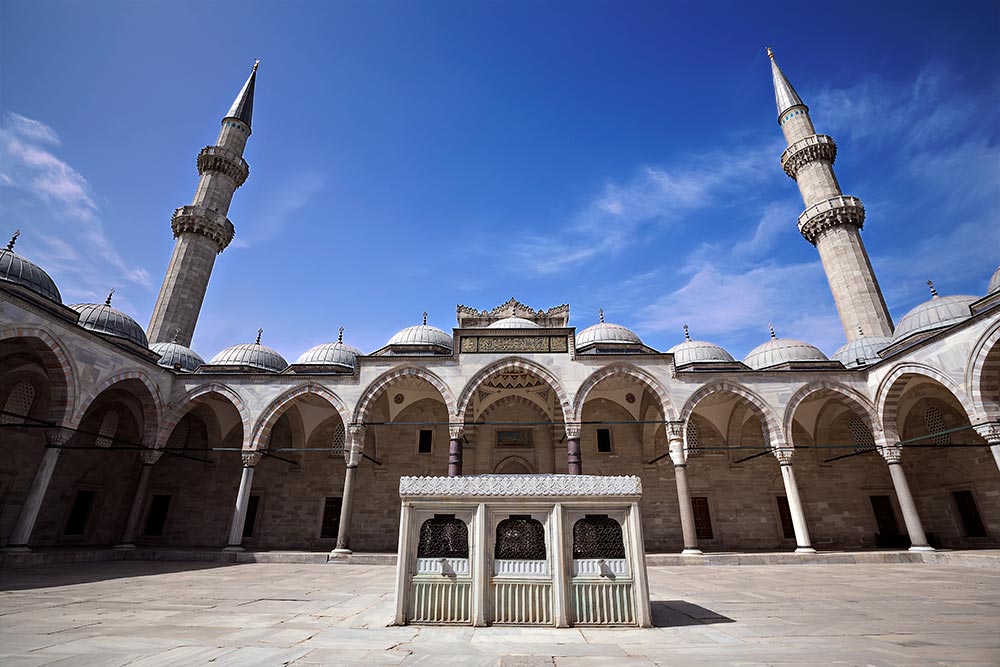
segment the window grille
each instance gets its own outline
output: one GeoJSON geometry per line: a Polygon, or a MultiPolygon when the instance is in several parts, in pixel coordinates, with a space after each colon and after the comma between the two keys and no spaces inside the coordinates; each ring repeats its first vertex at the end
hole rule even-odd
{"type": "Polygon", "coordinates": [[[420,531],[417,558],[469,558],[468,531],[465,522],[450,514],[440,514],[423,522],[420,531]]]}
{"type": "Polygon", "coordinates": [[[617,559],[625,559],[625,551],[622,530],[619,523],[606,515],[587,515],[582,519],[578,520],[573,526],[573,559],[590,559],[594,558],[617,559]]]}
{"type": "Polygon", "coordinates": [[[951,435],[947,433],[940,433],[947,429],[942,413],[936,406],[929,406],[925,412],[925,423],[929,434],[937,434],[930,438],[934,445],[946,445],[951,444],[951,435]]]}
{"type": "Polygon", "coordinates": [[[701,456],[702,452],[700,444],[700,431],[696,423],[692,421],[688,421],[686,428],[687,452],[687,457],[701,456]]]}
{"type": "Polygon", "coordinates": [[[849,426],[854,446],[855,452],[859,452],[872,451],[876,449],[876,444],[872,432],[861,418],[855,416],[851,418],[849,426]]]}
{"type": "Polygon", "coordinates": [[[165,449],[184,449],[187,444],[190,426],[187,420],[182,420],[175,428],[168,439],[166,444],[165,449]]]}
{"type": "Polygon", "coordinates": [[[94,444],[99,447],[111,447],[119,424],[119,416],[116,410],[109,410],[103,417],[99,430],[99,435],[94,444]]]}
{"type": "Polygon", "coordinates": [[[3,408],[4,412],[13,414],[4,414],[0,415],[0,424],[21,424],[25,423],[25,419],[29,414],[35,398],[36,391],[33,385],[27,381],[21,381],[12,388],[10,393],[3,408]]]}
{"type": "Polygon", "coordinates": [[[528,560],[542,560],[546,558],[545,534],[544,528],[540,521],[524,515],[512,515],[507,519],[503,520],[497,525],[496,534],[495,559],[528,560]]]}
{"type": "Polygon", "coordinates": [[[331,448],[334,455],[343,455],[345,447],[346,434],[344,425],[341,423],[336,426],[333,433],[331,448]]]}

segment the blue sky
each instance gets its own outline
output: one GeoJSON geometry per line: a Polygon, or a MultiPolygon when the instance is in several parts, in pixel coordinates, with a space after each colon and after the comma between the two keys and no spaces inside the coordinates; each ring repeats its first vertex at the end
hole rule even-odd
{"type": "Polygon", "coordinates": [[[682,339],[681,325],[741,356],[766,338],[769,321],[781,336],[804,338],[831,353],[845,340],[815,250],[795,230],[802,199],[777,162],[783,147],[764,47],[768,45],[808,106],[818,130],[838,140],[837,174],[845,192],[862,198],[869,212],[863,236],[895,321],[928,296],[925,280],[933,278],[940,294],[981,294],[1000,257],[1000,46],[1000,4],[985,2],[778,3],[504,2],[23,2],[0,0],[0,219],[23,232],[16,249],[51,272],[67,303],[101,300],[115,286],[115,304],[146,326],[172,247],[169,216],[195,194],[197,151],[215,140],[220,122],[256,57],[260,60],[252,136],[245,156],[252,170],[229,212],[238,234],[216,265],[193,345],[206,359],[227,345],[252,341],[257,330],[290,361],[346,326],[345,340],[369,353],[428,310],[430,323],[451,330],[457,304],[489,309],[512,296],[538,309],[569,302],[574,326],[589,326],[603,306],[608,320],[634,328],[648,344],[663,351],[682,339]]]}

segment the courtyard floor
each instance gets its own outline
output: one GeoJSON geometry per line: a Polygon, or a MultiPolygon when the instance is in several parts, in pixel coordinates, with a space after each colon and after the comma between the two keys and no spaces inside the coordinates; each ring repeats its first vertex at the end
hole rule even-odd
{"type": "Polygon", "coordinates": [[[298,665],[469,665],[525,667],[609,665],[616,667],[675,665],[686,667],[780,665],[961,666],[1000,665],[1000,569],[919,564],[649,567],[655,629],[603,629],[386,627],[392,615],[394,568],[384,566],[178,563],[129,561],[57,565],[0,570],[0,665],[298,665]]]}

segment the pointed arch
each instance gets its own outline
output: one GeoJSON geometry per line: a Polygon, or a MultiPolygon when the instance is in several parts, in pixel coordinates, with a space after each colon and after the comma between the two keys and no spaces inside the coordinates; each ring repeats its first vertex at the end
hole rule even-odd
{"type": "Polygon", "coordinates": [[[993,399],[988,398],[988,389],[985,385],[992,374],[996,382],[1000,382],[1000,320],[997,320],[979,340],[971,352],[966,365],[966,390],[972,401],[974,407],[985,419],[992,420],[1000,419],[1000,386],[989,387],[994,391],[993,399]]]}
{"type": "Polygon", "coordinates": [[[573,421],[582,421],[583,406],[589,394],[597,384],[610,377],[621,375],[630,377],[642,384],[658,399],[663,417],[665,421],[674,421],[677,417],[671,398],[663,385],[647,372],[639,368],[629,364],[618,363],[605,366],[593,372],[581,385],[575,396],[573,412],[573,421]]]}
{"type": "Polygon", "coordinates": [[[78,376],[72,356],[63,342],[47,329],[39,327],[12,326],[0,329],[0,342],[21,339],[37,353],[42,362],[51,387],[62,390],[53,392],[49,413],[52,421],[60,424],[72,418],[77,408],[76,403],[78,395],[78,376]]]}
{"type": "Polygon", "coordinates": [[[887,438],[900,438],[897,421],[899,401],[906,387],[906,383],[898,381],[907,376],[911,375],[920,376],[934,381],[950,393],[960,405],[971,423],[976,423],[978,415],[962,387],[951,378],[939,370],[924,364],[909,362],[899,364],[892,369],[881,382],[877,391],[876,410],[882,428],[887,438]]]}
{"type": "Polygon", "coordinates": [[[803,386],[794,393],[786,405],[783,420],[784,433],[789,442],[793,442],[792,433],[792,427],[797,409],[813,395],[819,392],[829,392],[833,393],[858,410],[858,414],[863,417],[869,427],[874,431],[881,428],[874,406],[866,396],[847,386],[827,381],[816,381],[803,386]]]}
{"type": "Polygon", "coordinates": [[[572,403],[569,396],[556,377],[546,368],[532,361],[517,357],[509,357],[497,361],[480,370],[466,385],[459,397],[457,408],[454,414],[459,422],[463,419],[474,394],[476,390],[481,384],[495,375],[510,371],[526,372],[534,375],[548,384],[556,394],[562,410],[564,420],[571,420],[574,413],[572,403]]]}
{"type": "Polygon", "coordinates": [[[162,407],[163,403],[158,386],[143,368],[135,367],[117,373],[105,379],[93,387],[80,401],[72,418],[63,425],[72,428],[77,428],[81,422],[94,401],[105,391],[117,384],[132,380],[138,381],[145,387],[147,396],[136,396],[142,406],[143,414],[143,444],[151,447],[155,443],[162,418],[162,407]]]}
{"type": "Polygon", "coordinates": [[[439,393],[446,406],[449,415],[454,414],[456,404],[451,390],[445,382],[433,372],[419,367],[407,366],[392,369],[385,372],[368,385],[358,402],[354,415],[353,422],[359,424],[365,422],[374,401],[387,386],[396,380],[406,377],[417,377],[432,385],[439,393]]]}
{"type": "Polygon", "coordinates": [[[173,402],[165,415],[162,427],[159,431],[156,447],[163,448],[174,429],[184,416],[189,413],[202,398],[212,394],[219,396],[231,404],[236,410],[239,415],[245,439],[252,429],[252,418],[248,407],[245,401],[237,391],[228,385],[216,381],[208,384],[196,386],[179,399],[173,402]]]}
{"type": "Polygon", "coordinates": [[[717,380],[704,385],[690,396],[683,407],[680,417],[681,421],[686,423],[700,401],[710,395],[722,392],[727,392],[742,398],[758,416],[761,420],[763,426],[762,430],[767,440],[767,445],[774,450],[788,445],[781,425],[771,407],[756,393],[741,385],[725,380],[717,380]]]}
{"type": "Polygon", "coordinates": [[[314,395],[326,400],[340,416],[344,422],[345,426],[350,423],[350,412],[341,398],[335,393],[323,386],[313,383],[308,383],[291,388],[280,395],[269,404],[259,415],[250,445],[250,449],[257,450],[267,448],[263,446],[275,423],[287,407],[297,399],[306,395],[314,395]]]}

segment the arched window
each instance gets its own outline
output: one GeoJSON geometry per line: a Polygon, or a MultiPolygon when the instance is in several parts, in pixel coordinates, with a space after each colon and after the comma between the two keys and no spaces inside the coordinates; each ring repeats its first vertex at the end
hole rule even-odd
{"type": "Polygon", "coordinates": [[[168,439],[166,444],[165,449],[184,449],[187,444],[190,429],[189,420],[185,419],[178,423],[168,439]]]}
{"type": "Polygon", "coordinates": [[[925,423],[929,434],[937,434],[930,438],[934,445],[946,445],[951,444],[951,435],[948,433],[941,433],[947,429],[942,413],[937,407],[932,405],[928,407],[925,412],[925,423]]]}
{"type": "Polygon", "coordinates": [[[109,410],[103,417],[99,430],[99,434],[94,444],[99,447],[111,447],[119,425],[119,416],[116,410],[109,410]]]}
{"type": "Polygon", "coordinates": [[[333,434],[331,446],[334,455],[343,455],[346,441],[346,430],[342,422],[335,427],[333,434]]]}
{"type": "Polygon", "coordinates": [[[512,515],[499,523],[496,530],[495,558],[506,560],[546,560],[545,531],[541,522],[526,515],[512,515]]]}
{"type": "Polygon", "coordinates": [[[849,426],[854,446],[856,452],[871,451],[875,450],[876,444],[873,435],[871,431],[862,419],[857,416],[853,416],[850,421],[849,426]]]}
{"type": "Polygon", "coordinates": [[[437,514],[432,518],[424,521],[420,529],[417,554],[418,558],[469,558],[468,532],[465,522],[451,514],[437,514]]]}
{"type": "Polygon", "coordinates": [[[29,381],[21,381],[12,388],[4,405],[3,410],[5,414],[0,414],[0,423],[5,424],[22,424],[26,422],[25,417],[29,416],[36,394],[35,388],[29,381]]]}
{"type": "Polygon", "coordinates": [[[694,421],[689,420],[686,426],[687,454],[688,457],[700,456],[702,452],[700,445],[700,430],[694,421]]]}
{"type": "Polygon", "coordinates": [[[615,520],[606,515],[587,515],[582,519],[578,520],[573,526],[573,559],[621,559],[625,558],[625,550],[621,525],[615,520]]]}

